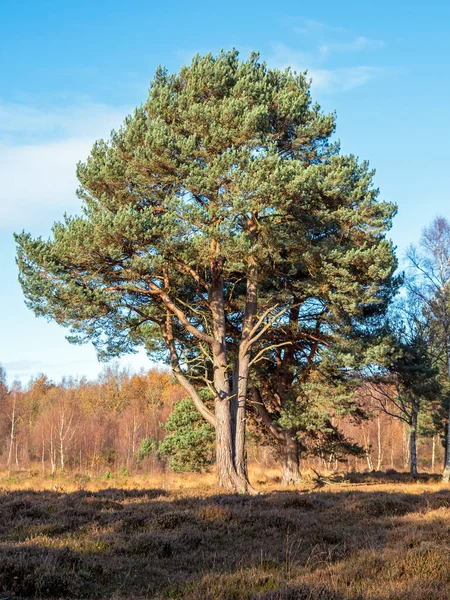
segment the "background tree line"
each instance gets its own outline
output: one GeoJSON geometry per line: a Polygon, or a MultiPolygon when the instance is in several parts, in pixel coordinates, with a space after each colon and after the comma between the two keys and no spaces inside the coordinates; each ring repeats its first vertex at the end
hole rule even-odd
{"type": "MultiPolygon", "coordinates": [[[[0,388],[0,469],[9,473],[28,470],[46,477],[57,474],[106,475],[121,472],[137,472],[158,473],[168,469],[178,472],[205,471],[215,467],[214,429],[202,419],[191,401],[169,371],[153,370],[137,374],[107,366],[96,381],[64,379],[57,385],[43,375],[39,375],[25,386],[15,382],[8,388],[3,369],[0,388]]],[[[340,433],[340,445],[321,442],[319,430],[315,430],[309,442],[304,438],[300,457],[302,469],[312,468],[321,472],[410,470],[409,423],[387,413],[366,389],[362,387],[357,391],[357,402],[364,418],[354,419],[325,411],[333,434],[340,433]]],[[[441,469],[444,453],[438,428],[433,424],[433,413],[429,410],[421,412],[417,443],[417,465],[424,471],[437,472],[441,469]]],[[[249,462],[262,468],[279,469],[281,477],[283,462],[280,458],[280,449],[264,429],[255,409],[250,415],[249,462]]],[[[395,402],[389,408],[395,411],[395,402]]]]}
{"type": "Polygon", "coordinates": [[[134,374],[115,368],[106,368],[95,382],[67,379],[56,385],[44,375],[39,376],[24,387],[15,382],[9,391],[3,379],[0,409],[1,453],[4,466],[8,471],[27,468],[32,464],[34,469],[41,468],[43,475],[60,471],[97,472],[103,470],[133,469],[142,459],[146,440],[160,441],[164,435],[159,423],[165,422],[174,402],[185,395],[169,372],[152,370],[147,373],[134,374]]]}

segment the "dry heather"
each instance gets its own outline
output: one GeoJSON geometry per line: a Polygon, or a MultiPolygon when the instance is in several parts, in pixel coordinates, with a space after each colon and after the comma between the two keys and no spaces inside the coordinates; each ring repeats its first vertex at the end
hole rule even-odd
{"type": "MultiPolygon", "coordinates": [[[[312,481],[298,490],[274,490],[274,482],[260,477],[261,496],[251,497],[220,494],[214,489],[210,478],[197,477],[194,488],[187,490],[188,478],[164,479],[165,488],[150,485],[127,489],[138,481],[107,481],[109,487],[98,489],[99,483],[86,482],[85,489],[75,489],[81,482],[58,482],[66,491],[18,489],[27,482],[3,480],[0,498],[0,598],[140,598],[206,600],[256,599],[261,600],[445,599],[450,597],[450,490],[429,479],[416,482],[395,482],[394,476],[358,477],[357,481],[321,486],[312,481]]],[[[50,487],[42,482],[34,488],[50,487]]]]}

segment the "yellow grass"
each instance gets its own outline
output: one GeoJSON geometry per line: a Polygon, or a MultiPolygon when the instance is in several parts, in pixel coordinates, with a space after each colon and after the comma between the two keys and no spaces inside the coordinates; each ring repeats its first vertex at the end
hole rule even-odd
{"type": "Polygon", "coordinates": [[[182,475],[169,474],[124,476],[116,475],[109,479],[78,477],[43,478],[25,473],[0,474],[0,598],[169,598],[193,600],[307,599],[338,600],[450,599],[450,489],[431,477],[415,482],[406,475],[370,475],[318,480],[314,472],[297,488],[279,488],[279,472],[252,468],[251,479],[262,493],[255,498],[225,494],[215,487],[214,474],[182,475]]]}

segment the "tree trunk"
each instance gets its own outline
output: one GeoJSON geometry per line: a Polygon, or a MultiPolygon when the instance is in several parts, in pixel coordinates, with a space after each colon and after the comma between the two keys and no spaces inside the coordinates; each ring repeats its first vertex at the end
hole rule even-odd
{"type": "Polygon", "coordinates": [[[64,415],[63,417],[59,433],[59,443],[60,459],[61,471],[64,472],[65,466],[65,455],[64,438],[63,434],[64,420],[64,415]]]}
{"type": "Polygon", "coordinates": [[[416,425],[412,425],[410,429],[409,439],[410,453],[410,473],[413,475],[417,475],[418,471],[417,466],[417,434],[416,425]]]}
{"type": "Polygon", "coordinates": [[[12,450],[13,446],[16,442],[15,435],[16,437],[16,394],[14,391],[13,398],[13,403],[11,421],[10,437],[9,444],[9,449],[7,462],[8,470],[8,476],[10,476],[12,457],[12,450]]]}
{"type": "Polygon", "coordinates": [[[394,469],[394,443],[393,428],[393,424],[391,420],[390,426],[390,430],[391,446],[390,451],[391,449],[391,461],[390,459],[391,465],[391,469],[394,469]]]}
{"type": "Polygon", "coordinates": [[[436,472],[435,471],[435,456],[436,438],[436,434],[434,434],[432,438],[432,446],[431,465],[432,473],[436,472]]]}
{"type": "Polygon", "coordinates": [[[234,463],[234,454],[233,431],[230,406],[230,399],[225,399],[216,402],[216,409],[215,413],[217,418],[216,433],[216,461],[218,485],[230,491],[240,493],[246,493],[247,489],[246,482],[239,477],[236,471],[234,463]]]}
{"type": "Polygon", "coordinates": [[[230,375],[227,360],[226,334],[223,283],[220,277],[213,284],[211,305],[214,327],[214,336],[217,341],[213,348],[214,377],[216,429],[216,456],[218,485],[233,492],[242,493],[257,493],[249,484],[244,462],[242,462],[245,458],[243,446],[239,448],[240,452],[239,461],[239,472],[236,467],[236,432],[241,431],[241,444],[245,442],[245,398],[243,407],[244,412],[239,410],[238,399],[230,385],[230,375]]]}
{"type": "Polygon", "coordinates": [[[381,423],[380,416],[378,413],[377,420],[377,447],[378,451],[377,460],[377,464],[376,471],[380,471],[382,466],[382,450],[381,429],[381,423]]]}
{"type": "Polygon", "coordinates": [[[255,323],[257,308],[257,268],[256,261],[253,256],[249,256],[248,260],[250,267],[247,283],[245,311],[243,322],[240,347],[239,346],[238,361],[234,373],[238,376],[233,378],[233,398],[237,399],[235,419],[235,464],[236,470],[239,476],[248,483],[247,460],[245,448],[246,428],[246,406],[248,391],[248,386],[251,352],[251,337],[252,329],[255,323]]]}
{"type": "Polygon", "coordinates": [[[276,444],[280,457],[280,461],[282,473],[282,481],[283,485],[295,485],[301,480],[301,474],[299,468],[299,449],[298,444],[291,432],[282,429],[277,423],[272,420],[273,416],[268,411],[265,406],[259,389],[253,386],[252,391],[252,405],[257,411],[268,432],[276,444]]]}
{"type": "Polygon", "coordinates": [[[246,428],[246,406],[250,355],[248,351],[239,361],[237,367],[237,380],[233,386],[233,398],[231,405],[235,404],[233,430],[235,440],[234,461],[237,474],[243,479],[248,482],[247,461],[245,448],[246,428]]]}
{"type": "Polygon", "coordinates": [[[407,424],[404,420],[403,423],[403,460],[404,468],[408,468],[410,464],[410,450],[409,437],[407,431],[407,424]]]}
{"type": "Polygon", "coordinates": [[[56,471],[56,455],[55,457],[56,452],[54,448],[53,437],[53,426],[51,427],[50,436],[50,453],[51,467],[51,471],[52,475],[54,475],[56,471]]]}
{"type": "Polygon", "coordinates": [[[413,475],[417,475],[418,471],[417,464],[417,434],[418,416],[420,405],[418,399],[414,399],[412,403],[411,410],[410,424],[409,443],[410,472],[413,475]]]}
{"type": "Polygon", "coordinates": [[[372,472],[374,470],[373,463],[372,454],[372,450],[370,440],[370,433],[368,429],[366,429],[363,425],[362,430],[364,442],[364,448],[369,472],[372,472]]]}
{"type": "MultiPolygon", "coordinates": [[[[450,405],[449,407],[447,429],[447,433],[445,453],[445,464],[442,479],[443,483],[448,483],[450,479],[450,405]]],[[[450,381],[450,346],[448,338],[447,341],[447,367],[448,377],[450,381]]]]}
{"type": "Polygon", "coordinates": [[[42,473],[42,477],[44,477],[45,473],[45,443],[44,434],[42,431],[42,446],[41,459],[42,473]]]}
{"type": "MultiPolygon", "coordinates": [[[[248,283],[246,314],[243,325],[242,336],[237,359],[233,370],[228,362],[224,286],[220,264],[215,257],[211,262],[212,284],[210,290],[210,306],[213,324],[213,332],[207,341],[212,351],[213,373],[213,384],[210,388],[214,395],[215,410],[213,414],[204,404],[195,387],[181,369],[173,335],[172,314],[167,309],[166,322],[160,326],[170,351],[170,355],[173,372],[179,382],[191,397],[200,414],[216,429],[216,458],[218,485],[232,492],[243,493],[257,493],[249,484],[246,467],[245,444],[245,419],[248,378],[251,345],[249,339],[256,312],[256,281],[248,283]]],[[[220,255],[217,242],[213,241],[213,257],[220,255]]]]}
{"type": "Polygon", "coordinates": [[[450,441],[449,443],[450,437],[450,410],[449,412],[448,422],[447,429],[447,435],[445,453],[445,464],[442,479],[443,483],[448,483],[450,479],[450,441]]]}
{"type": "Polygon", "coordinates": [[[281,481],[282,485],[294,485],[298,484],[301,478],[301,475],[299,467],[299,450],[297,441],[288,433],[286,433],[283,441],[280,441],[280,454],[282,474],[281,481]]]}

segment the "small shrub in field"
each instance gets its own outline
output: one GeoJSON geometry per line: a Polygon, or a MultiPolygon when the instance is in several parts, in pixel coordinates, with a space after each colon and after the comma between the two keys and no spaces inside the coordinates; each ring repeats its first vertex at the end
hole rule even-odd
{"type": "Polygon", "coordinates": [[[157,440],[151,439],[142,439],[140,446],[136,454],[136,461],[138,465],[147,457],[152,455],[152,454],[157,452],[158,448],[158,444],[157,440]]]}
{"type": "Polygon", "coordinates": [[[166,435],[158,450],[159,456],[167,458],[173,472],[203,471],[213,462],[215,435],[214,428],[202,419],[190,397],[178,402],[164,427],[166,435]]]}
{"type": "Polygon", "coordinates": [[[198,515],[201,519],[208,521],[226,522],[230,520],[232,516],[231,510],[227,507],[222,506],[216,503],[208,504],[199,510],[198,515]]]}

